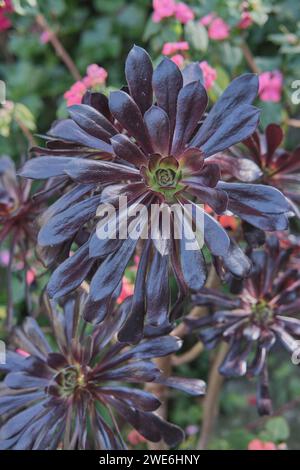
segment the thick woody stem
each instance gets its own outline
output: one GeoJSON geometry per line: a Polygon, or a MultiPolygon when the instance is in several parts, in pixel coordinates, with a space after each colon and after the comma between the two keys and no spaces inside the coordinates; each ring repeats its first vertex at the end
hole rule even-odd
{"type": "Polygon", "coordinates": [[[58,57],[60,57],[76,81],[80,80],[81,76],[75,64],[70,56],[60,41],[55,33],[50,27],[46,19],[41,13],[36,16],[36,21],[43,31],[48,32],[49,40],[53,47],[58,57]]]}
{"type": "Polygon", "coordinates": [[[206,448],[209,442],[219,407],[219,397],[221,389],[223,382],[223,377],[219,373],[219,368],[223,361],[225,357],[228,350],[228,346],[227,343],[222,343],[219,348],[213,361],[211,369],[209,375],[207,391],[206,395],[204,399],[203,408],[204,412],[203,417],[201,434],[199,440],[198,444],[197,449],[202,450],[206,448]]]}
{"type": "Polygon", "coordinates": [[[15,117],[16,118],[14,118],[17,124],[20,128],[23,134],[27,140],[29,145],[29,147],[33,147],[37,144],[35,139],[31,132],[25,125],[22,121],[15,117]]]}
{"type": "Polygon", "coordinates": [[[250,49],[246,42],[245,41],[241,43],[241,49],[244,55],[245,59],[249,66],[251,70],[255,73],[259,74],[261,71],[259,67],[257,65],[250,49]]]}
{"type": "MultiPolygon", "coordinates": [[[[168,407],[167,390],[165,386],[160,384],[153,383],[149,383],[146,387],[147,390],[155,395],[162,403],[160,407],[156,412],[162,419],[167,419],[168,415],[168,407]]],[[[172,367],[171,360],[171,355],[165,357],[159,358],[155,361],[160,370],[161,370],[165,376],[170,376],[172,367]]],[[[164,450],[169,449],[163,441],[161,441],[157,443],[148,442],[148,448],[151,450],[164,450]]]]}
{"type": "MultiPolygon", "coordinates": [[[[177,365],[193,360],[203,351],[203,344],[199,341],[192,350],[176,358],[176,356],[172,355],[162,358],[157,359],[156,362],[158,366],[166,376],[170,376],[172,369],[172,365],[177,365]],[[176,363],[176,359],[179,361],[176,363]]],[[[146,388],[158,397],[163,403],[157,412],[160,416],[166,419],[167,417],[168,408],[167,391],[165,386],[153,383],[146,386],[146,388]]],[[[212,288],[218,286],[219,280],[214,267],[212,267],[207,280],[206,287],[212,288]]],[[[188,333],[188,329],[183,321],[182,323],[171,332],[172,335],[180,337],[184,337],[188,333]]],[[[207,312],[205,307],[194,307],[188,317],[198,317],[207,312]]],[[[163,450],[167,448],[163,442],[157,443],[149,443],[148,445],[149,449],[156,450],[163,450]]]]}
{"type": "Polygon", "coordinates": [[[285,122],[291,127],[293,127],[300,128],[300,120],[298,119],[290,118],[285,122]]]}
{"type": "Polygon", "coordinates": [[[11,332],[13,325],[13,300],[12,277],[12,270],[13,264],[16,245],[17,235],[15,232],[10,243],[9,260],[7,268],[7,309],[6,324],[6,328],[8,332],[11,332]]]}
{"type": "Polygon", "coordinates": [[[172,366],[177,366],[185,364],[191,362],[195,359],[200,355],[204,348],[204,346],[199,340],[191,349],[186,352],[182,354],[177,356],[175,355],[172,356],[172,366]]]}
{"type": "MultiPolygon", "coordinates": [[[[208,288],[216,288],[219,284],[219,279],[215,270],[213,266],[212,266],[210,270],[206,284],[207,289],[208,288]]],[[[181,338],[185,336],[189,331],[188,327],[187,326],[184,322],[181,322],[171,333],[172,335],[177,336],[181,338]]],[[[198,318],[203,315],[207,312],[207,308],[205,307],[201,307],[197,306],[193,308],[188,316],[190,318],[198,318]]]]}

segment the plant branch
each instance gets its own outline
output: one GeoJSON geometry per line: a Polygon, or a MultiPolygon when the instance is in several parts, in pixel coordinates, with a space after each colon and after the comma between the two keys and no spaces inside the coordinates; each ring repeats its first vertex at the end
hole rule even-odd
{"type": "Polygon", "coordinates": [[[48,33],[50,43],[51,43],[58,57],[60,57],[76,81],[80,80],[81,76],[75,64],[70,56],[60,41],[55,33],[50,27],[46,19],[43,15],[39,13],[36,17],[36,21],[43,31],[48,33]]]}
{"type": "Polygon", "coordinates": [[[286,121],[287,125],[290,125],[288,126],[293,127],[300,128],[300,120],[298,119],[291,118],[286,121]]]}
{"type": "MultiPolygon", "coordinates": [[[[150,383],[146,385],[146,389],[151,393],[152,393],[161,401],[161,405],[157,411],[157,415],[166,420],[168,416],[168,403],[167,388],[163,385],[154,383],[150,383]]],[[[161,369],[165,376],[170,376],[172,366],[171,361],[171,355],[156,359],[155,361],[159,369],[161,369]]],[[[148,442],[148,448],[151,450],[164,450],[169,449],[163,441],[161,441],[157,443],[148,442]]]]}
{"type": "Polygon", "coordinates": [[[17,232],[15,232],[12,236],[11,242],[10,243],[9,256],[9,260],[7,268],[7,308],[6,327],[8,332],[11,332],[13,325],[13,298],[12,277],[12,273],[14,257],[16,245],[17,237],[17,232]]]}
{"type": "Polygon", "coordinates": [[[204,399],[203,407],[204,411],[203,418],[201,434],[198,443],[197,449],[204,450],[208,445],[213,428],[215,420],[217,415],[219,402],[219,397],[222,385],[224,379],[219,373],[219,367],[223,361],[228,350],[228,346],[227,343],[222,343],[219,348],[213,361],[211,369],[209,375],[207,391],[206,395],[204,399]]]}
{"type": "Polygon", "coordinates": [[[243,41],[240,46],[245,58],[245,59],[249,66],[252,71],[257,74],[261,73],[261,71],[259,67],[258,67],[256,63],[253,55],[249,47],[245,41],[243,41]]]}
{"type": "MultiPolygon", "coordinates": [[[[194,359],[200,354],[203,349],[203,344],[199,341],[192,350],[178,357],[171,355],[156,360],[158,367],[163,371],[164,375],[169,376],[171,373],[172,365],[179,365],[194,359]]],[[[166,386],[158,384],[152,383],[147,385],[146,389],[150,391],[158,397],[163,403],[157,412],[159,416],[165,419],[167,418],[168,404],[166,386]]],[[[219,284],[219,279],[213,266],[212,266],[210,270],[206,285],[206,287],[215,287],[219,284]]],[[[186,335],[189,331],[185,323],[183,322],[170,333],[175,336],[182,337],[186,335]]],[[[189,316],[195,318],[201,316],[201,314],[205,314],[207,310],[206,307],[194,307],[189,316]]],[[[163,450],[167,448],[164,443],[160,442],[158,443],[149,443],[149,449],[156,450],[163,450]]]]}
{"type": "MultiPolygon", "coordinates": [[[[219,283],[219,279],[216,272],[214,267],[212,265],[211,267],[206,284],[207,289],[208,288],[215,288],[217,287],[219,283]]],[[[181,338],[185,336],[189,331],[188,327],[187,326],[184,322],[181,322],[171,333],[171,335],[177,336],[181,338]]],[[[190,318],[198,318],[200,317],[207,312],[207,308],[205,307],[201,307],[197,306],[193,308],[188,316],[190,318]]]]}
{"type": "Polygon", "coordinates": [[[246,425],[246,429],[251,431],[263,425],[269,419],[275,416],[280,416],[286,412],[300,405],[300,397],[297,398],[286,403],[273,412],[272,415],[265,415],[250,423],[246,425]]]}
{"type": "Polygon", "coordinates": [[[15,117],[14,116],[15,121],[19,127],[26,138],[28,142],[30,147],[33,147],[37,145],[37,143],[33,135],[30,130],[26,127],[22,121],[15,117]]]}
{"type": "Polygon", "coordinates": [[[191,362],[195,359],[200,355],[204,348],[204,346],[202,342],[198,341],[191,349],[186,352],[182,354],[177,356],[173,355],[171,360],[172,366],[178,366],[191,362]]]}

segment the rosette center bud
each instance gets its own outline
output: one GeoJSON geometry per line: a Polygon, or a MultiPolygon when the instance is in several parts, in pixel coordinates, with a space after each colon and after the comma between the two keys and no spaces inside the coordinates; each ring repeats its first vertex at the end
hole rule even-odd
{"type": "Polygon", "coordinates": [[[267,325],[271,322],[273,321],[273,311],[268,302],[268,301],[262,299],[252,306],[252,312],[254,320],[257,323],[261,326],[262,325],[267,325]]]}
{"type": "Polygon", "coordinates": [[[152,191],[160,194],[168,202],[172,202],[176,193],[180,192],[185,187],[181,182],[182,176],[182,172],[177,160],[173,156],[163,157],[157,153],[151,156],[148,167],[143,167],[141,171],[145,183],[152,191]]]}

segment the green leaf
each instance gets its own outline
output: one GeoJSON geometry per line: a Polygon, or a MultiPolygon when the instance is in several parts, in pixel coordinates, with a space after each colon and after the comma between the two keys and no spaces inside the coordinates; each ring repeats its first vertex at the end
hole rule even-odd
{"type": "Polygon", "coordinates": [[[258,11],[252,10],[251,12],[251,16],[254,22],[260,26],[262,26],[267,22],[268,18],[268,14],[266,13],[261,9],[257,10],[258,11]]]}
{"type": "Polygon", "coordinates": [[[126,30],[126,34],[131,37],[135,38],[136,37],[140,38],[144,30],[144,26],[146,19],[146,15],[144,10],[138,6],[132,4],[127,6],[121,10],[117,16],[116,21],[119,26],[126,30]]]}
{"type": "Polygon", "coordinates": [[[282,108],[280,103],[269,102],[265,102],[261,101],[259,104],[259,108],[261,109],[260,123],[264,129],[268,124],[273,123],[275,123],[280,124],[282,120],[282,108]]]}
{"type": "Polygon", "coordinates": [[[271,57],[265,56],[261,56],[259,57],[255,57],[255,61],[257,65],[261,71],[268,71],[278,69],[282,68],[281,67],[281,60],[280,56],[271,57]]]}
{"type": "Polygon", "coordinates": [[[265,426],[265,430],[271,440],[275,442],[283,442],[287,440],[290,434],[289,426],[285,418],[278,416],[279,417],[275,417],[268,420],[265,426]]]}
{"type": "Polygon", "coordinates": [[[224,43],[220,45],[221,49],[220,53],[223,58],[224,63],[233,70],[234,69],[241,63],[243,56],[243,54],[240,48],[241,47],[233,46],[228,42],[224,42],[224,43]]]}
{"type": "Polygon", "coordinates": [[[143,36],[143,41],[147,41],[152,37],[156,35],[160,32],[161,28],[161,23],[154,23],[151,18],[147,21],[143,36]]]}
{"type": "Polygon", "coordinates": [[[13,8],[16,13],[20,15],[33,14],[37,12],[38,8],[37,0],[12,0],[13,8]]]}
{"type": "Polygon", "coordinates": [[[102,13],[108,14],[112,14],[117,12],[123,5],[124,7],[124,0],[112,0],[108,1],[98,0],[94,0],[93,3],[96,10],[102,13]]]}
{"type": "Polygon", "coordinates": [[[207,50],[208,44],[208,35],[206,30],[204,26],[198,22],[192,21],[191,21],[186,24],[185,29],[185,34],[186,38],[193,48],[200,51],[204,52],[207,50]]]}
{"type": "Polygon", "coordinates": [[[24,104],[20,103],[16,103],[14,109],[14,119],[15,119],[17,123],[21,123],[22,124],[28,129],[31,131],[35,131],[36,129],[35,119],[32,113],[31,112],[24,104]]]}

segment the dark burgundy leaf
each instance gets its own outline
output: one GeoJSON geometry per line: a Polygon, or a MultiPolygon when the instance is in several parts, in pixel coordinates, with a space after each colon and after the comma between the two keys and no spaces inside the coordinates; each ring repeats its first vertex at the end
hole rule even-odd
{"type": "Polygon", "coordinates": [[[175,126],[176,116],[177,100],[178,94],[183,85],[183,78],[179,69],[172,60],[165,57],[155,70],[153,74],[153,87],[157,101],[157,103],[168,115],[170,123],[170,134],[172,137],[175,126]]]}
{"type": "Polygon", "coordinates": [[[165,156],[169,155],[170,139],[170,124],[168,116],[165,111],[161,108],[157,106],[153,106],[144,114],[144,119],[151,141],[153,150],[159,154],[165,156]]]}
{"type": "Polygon", "coordinates": [[[56,138],[60,138],[64,140],[78,143],[85,147],[96,149],[107,154],[111,154],[112,150],[111,146],[106,142],[92,135],[85,131],[77,124],[73,120],[69,119],[65,119],[57,122],[51,129],[49,132],[49,135],[56,138]]]}
{"type": "Polygon", "coordinates": [[[86,132],[99,139],[102,139],[109,143],[109,138],[118,132],[108,119],[98,112],[92,107],[85,104],[80,104],[78,105],[74,105],[68,108],[68,111],[72,119],[86,132]]]}
{"type": "Polygon", "coordinates": [[[150,324],[157,325],[163,324],[168,316],[169,310],[170,295],[169,286],[169,256],[160,254],[157,249],[154,248],[153,260],[152,260],[147,278],[147,290],[146,294],[147,298],[147,320],[150,324]]]}
{"type": "Polygon", "coordinates": [[[50,218],[49,220],[41,229],[38,236],[38,243],[42,246],[53,245],[57,245],[73,237],[83,225],[96,215],[97,210],[101,201],[101,196],[93,196],[82,201],[72,206],[50,218]]]}
{"type": "Polygon", "coordinates": [[[119,158],[128,162],[133,165],[137,167],[147,164],[147,159],[144,153],[140,150],[138,146],[134,143],[126,136],[122,134],[119,134],[114,136],[111,140],[112,146],[114,151],[119,158]]]}
{"type": "Polygon", "coordinates": [[[130,136],[134,137],[146,153],[153,153],[153,151],[148,133],[143,120],[143,117],[140,110],[137,105],[129,95],[122,91],[115,91],[110,94],[109,101],[110,110],[119,123],[127,130],[130,136]]]}
{"type": "Polygon", "coordinates": [[[201,82],[199,81],[190,83],[182,88],[178,95],[177,104],[176,123],[171,152],[172,155],[176,156],[180,154],[192,136],[197,125],[205,111],[208,101],[208,97],[205,89],[201,82]]]}
{"type": "Polygon", "coordinates": [[[125,74],[131,96],[138,105],[143,115],[148,110],[152,104],[153,97],[152,94],[152,79],[153,69],[151,60],[147,52],[143,49],[135,45],[128,54],[125,66],[125,74]]]}
{"type": "Polygon", "coordinates": [[[87,276],[91,269],[94,263],[94,259],[89,259],[89,246],[87,242],[86,244],[79,248],[74,255],[69,258],[61,264],[58,267],[53,273],[48,283],[47,290],[51,298],[59,298],[71,292],[81,284],[87,276]]]}
{"type": "Polygon", "coordinates": [[[183,84],[184,86],[190,83],[199,80],[203,85],[203,74],[198,62],[193,62],[189,64],[182,70],[183,80],[183,84]]]}

